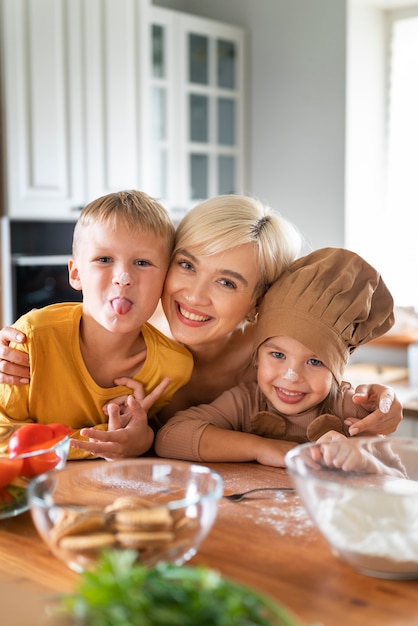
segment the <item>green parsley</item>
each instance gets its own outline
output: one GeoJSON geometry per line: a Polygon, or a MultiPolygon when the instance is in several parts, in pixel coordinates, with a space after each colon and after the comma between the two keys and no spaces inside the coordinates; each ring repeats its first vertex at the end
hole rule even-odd
{"type": "Polygon", "coordinates": [[[135,551],[107,551],[103,553],[94,571],[84,571],[75,594],[63,598],[64,611],[71,616],[71,626],[303,626],[300,622],[285,609],[264,596],[225,578],[213,570],[203,567],[180,566],[163,563],[151,568],[138,565],[135,551]]]}

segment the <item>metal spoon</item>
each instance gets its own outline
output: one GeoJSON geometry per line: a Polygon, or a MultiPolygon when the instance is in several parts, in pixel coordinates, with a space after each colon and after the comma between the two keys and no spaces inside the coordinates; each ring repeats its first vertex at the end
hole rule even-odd
{"type": "Polygon", "coordinates": [[[234,502],[239,502],[243,499],[248,495],[255,492],[262,491],[287,491],[292,492],[296,489],[292,487],[259,487],[261,488],[256,488],[248,490],[244,492],[227,495],[223,495],[223,498],[229,501],[234,502]]]}

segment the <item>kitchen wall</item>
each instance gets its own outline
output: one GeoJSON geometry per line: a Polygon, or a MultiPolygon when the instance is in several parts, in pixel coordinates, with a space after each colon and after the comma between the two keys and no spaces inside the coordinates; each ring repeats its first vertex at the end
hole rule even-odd
{"type": "Polygon", "coordinates": [[[345,45],[346,13],[345,0],[153,0],[155,4],[239,25],[245,28],[248,34],[248,74],[245,104],[249,122],[246,143],[248,158],[247,184],[242,191],[256,195],[279,210],[301,230],[307,241],[307,248],[315,248],[327,245],[339,246],[344,244],[344,149],[345,107],[345,45]]]}
{"type": "Polygon", "coordinates": [[[248,155],[248,188],[243,190],[258,196],[268,202],[296,224],[305,236],[310,247],[344,246],[344,216],[346,33],[346,2],[342,0],[229,0],[154,0],[153,4],[176,9],[243,26],[248,33],[248,60],[249,76],[246,103],[249,126],[247,141],[248,155]]]}

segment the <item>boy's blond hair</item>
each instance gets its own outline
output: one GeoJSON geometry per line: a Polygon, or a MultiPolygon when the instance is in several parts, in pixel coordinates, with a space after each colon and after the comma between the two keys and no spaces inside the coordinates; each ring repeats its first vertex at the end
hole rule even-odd
{"type": "Polygon", "coordinates": [[[252,243],[257,247],[260,277],[256,289],[256,297],[261,296],[265,291],[300,254],[302,240],[300,235],[293,225],[258,199],[240,195],[220,195],[204,201],[189,211],[183,218],[177,228],[174,252],[191,247],[197,248],[200,254],[207,255],[216,254],[244,244],[252,243]]]}
{"type": "Polygon", "coordinates": [[[143,192],[134,190],[111,193],[94,200],[84,207],[75,226],[73,237],[73,256],[76,256],[81,233],[84,228],[97,223],[104,223],[115,232],[122,221],[133,233],[152,232],[166,240],[168,252],[170,255],[174,245],[175,228],[165,208],[155,200],[143,192]]]}

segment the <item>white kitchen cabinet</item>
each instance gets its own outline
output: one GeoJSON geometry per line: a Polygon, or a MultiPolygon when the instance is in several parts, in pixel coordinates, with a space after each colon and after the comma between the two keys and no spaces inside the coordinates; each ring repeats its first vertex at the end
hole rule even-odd
{"type": "Polygon", "coordinates": [[[143,147],[140,129],[142,90],[140,70],[141,49],[144,44],[141,40],[142,8],[145,3],[140,0],[82,0],[83,16],[85,71],[83,92],[84,96],[85,118],[84,131],[85,135],[86,189],[86,198],[90,200],[113,191],[125,189],[146,189],[141,168],[143,147]]]}
{"type": "Polygon", "coordinates": [[[83,200],[83,154],[81,76],[81,48],[79,24],[79,1],[67,3],[62,0],[38,0],[31,2],[20,0],[2,0],[2,46],[3,102],[5,157],[6,212],[13,217],[43,217],[63,215],[68,216],[83,200]]]}
{"type": "Polygon", "coordinates": [[[98,196],[120,189],[139,188],[160,199],[176,219],[200,200],[215,194],[240,191],[243,187],[244,124],[243,109],[244,35],[242,29],[178,12],[153,6],[148,0],[0,0],[2,28],[2,71],[5,201],[3,213],[12,219],[75,220],[81,207],[98,196]]]}
{"type": "Polygon", "coordinates": [[[244,113],[243,109],[244,79],[244,32],[241,28],[149,5],[146,19],[143,23],[148,32],[143,33],[143,40],[148,42],[142,60],[143,87],[145,96],[143,103],[144,112],[142,133],[146,157],[144,161],[144,179],[151,194],[162,199],[163,203],[169,208],[174,219],[179,219],[189,208],[205,198],[222,193],[233,193],[243,190],[244,166],[244,113]]]}
{"type": "Polygon", "coordinates": [[[141,91],[139,70],[140,56],[138,33],[140,26],[142,1],[134,0],[2,0],[3,109],[5,150],[6,212],[13,219],[76,219],[80,207],[90,200],[110,191],[141,186],[140,158],[141,148],[139,128],[141,91]]]}

